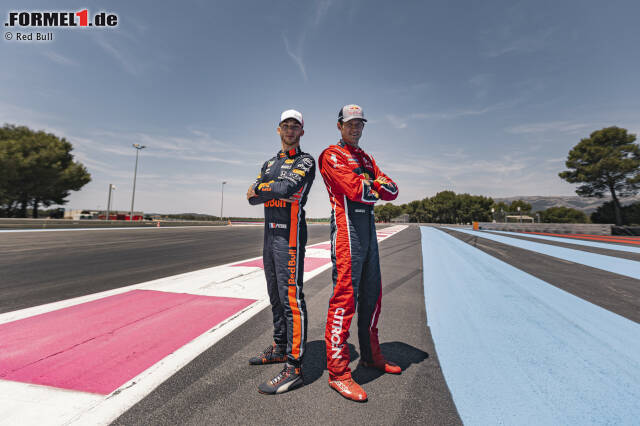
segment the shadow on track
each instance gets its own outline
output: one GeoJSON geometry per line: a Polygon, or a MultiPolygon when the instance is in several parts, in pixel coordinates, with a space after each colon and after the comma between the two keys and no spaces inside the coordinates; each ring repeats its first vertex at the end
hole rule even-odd
{"type": "MultiPolygon", "coordinates": [[[[315,340],[306,343],[306,353],[304,358],[303,367],[304,382],[307,386],[320,378],[325,370],[327,370],[326,351],[325,340],[315,340]]],[[[359,354],[354,345],[348,344],[350,356],[352,361],[359,358],[359,354]]]]}
{"type": "MultiPolygon", "coordinates": [[[[429,358],[429,354],[410,345],[400,342],[388,342],[380,344],[382,352],[386,359],[395,363],[401,367],[404,372],[407,369],[413,364],[418,364],[429,358]]],[[[327,368],[326,363],[326,349],[325,342],[320,340],[315,340],[307,343],[306,348],[306,353],[303,366],[304,381],[305,385],[310,385],[321,377],[327,368]]],[[[361,385],[371,382],[385,373],[369,368],[364,368],[358,365],[352,373],[354,380],[361,385]]],[[[348,344],[351,362],[359,359],[359,354],[354,345],[348,344]]]]}
{"type": "MultiPolygon", "coordinates": [[[[402,342],[387,342],[380,345],[383,355],[387,360],[395,363],[400,366],[403,372],[409,368],[413,364],[420,364],[429,357],[428,353],[402,342]]],[[[363,385],[372,381],[385,374],[377,370],[370,368],[365,368],[359,366],[353,371],[352,375],[354,379],[358,384],[363,385]]]]}

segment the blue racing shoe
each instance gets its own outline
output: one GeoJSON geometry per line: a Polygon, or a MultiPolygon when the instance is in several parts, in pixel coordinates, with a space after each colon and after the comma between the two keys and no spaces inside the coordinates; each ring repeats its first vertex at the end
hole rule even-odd
{"type": "Polygon", "coordinates": [[[261,393],[266,394],[280,394],[297,388],[303,385],[303,378],[301,372],[301,368],[291,365],[287,363],[282,371],[274,378],[259,385],[257,390],[261,393]]]}
{"type": "Polygon", "coordinates": [[[255,356],[249,359],[249,365],[261,365],[275,363],[282,363],[287,361],[286,349],[287,348],[273,344],[271,345],[255,356]]]}

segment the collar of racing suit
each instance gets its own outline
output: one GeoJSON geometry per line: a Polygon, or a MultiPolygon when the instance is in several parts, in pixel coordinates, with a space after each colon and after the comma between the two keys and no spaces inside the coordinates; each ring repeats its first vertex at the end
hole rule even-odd
{"type": "Polygon", "coordinates": [[[280,150],[277,155],[277,158],[282,158],[286,156],[290,158],[292,158],[301,153],[300,145],[295,148],[287,151],[280,150]]]}
{"type": "Polygon", "coordinates": [[[358,152],[363,152],[363,151],[360,147],[356,146],[354,146],[345,142],[342,139],[338,142],[338,146],[345,148],[346,148],[351,151],[358,152]]]}

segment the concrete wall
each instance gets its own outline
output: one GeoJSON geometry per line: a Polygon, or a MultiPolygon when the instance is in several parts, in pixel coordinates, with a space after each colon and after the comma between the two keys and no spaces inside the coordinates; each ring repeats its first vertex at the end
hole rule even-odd
{"type": "MultiPolygon", "coordinates": [[[[0,229],[50,229],[95,228],[124,227],[157,227],[158,221],[116,221],[94,220],[49,219],[30,219],[0,218],[0,229]]],[[[220,226],[227,225],[228,221],[159,221],[161,227],[180,226],[220,226]]]]}
{"type": "MultiPolygon", "coordinates": [[[[479,222],[480,230],[494,230],[514,232],[536,232],[551,233],[574,234],[609,235],[613,235],[612,228],[615,226],[611,224],[564,224],[560,223],[556,224],[552,223],[501,223],[479,222]]],[[[407,223],[407,225],[415,225],[441,227],[443,226],[450,227],[454,227],[471,228],[471,225],[448,224],[424,223],[417,224],[415,223],[407,223]]]]}
{"type": "Polygon", "coordinates": [[[609,235],[612,235],[612,224],[574,224],[552,223],[501,223],[479,222],[480,229],[491,230],[509,231],[514,232],[538,232],[551,233],[574,234],[609,235]]]}

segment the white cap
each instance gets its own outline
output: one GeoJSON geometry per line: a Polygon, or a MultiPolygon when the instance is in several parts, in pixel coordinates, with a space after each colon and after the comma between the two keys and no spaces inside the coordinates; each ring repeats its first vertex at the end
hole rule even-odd
{"type": "Polygon", "coordinates": [[[360,119],[365,122],[367,121],[364,117],[364,112],[360,106],[353,104],[345,105],[339,112],[338,118],[340,122],[341,121],[346,122],[353,119],[360,119]]]}
{"type": "Polygon", "coordinates": [[[283,112],[282,112],[279,123],[281,123],[286,120],[292,118],[299,122],[304,127],[304,123],[302,115],[299,111],[291,109],[283,112]]]}

